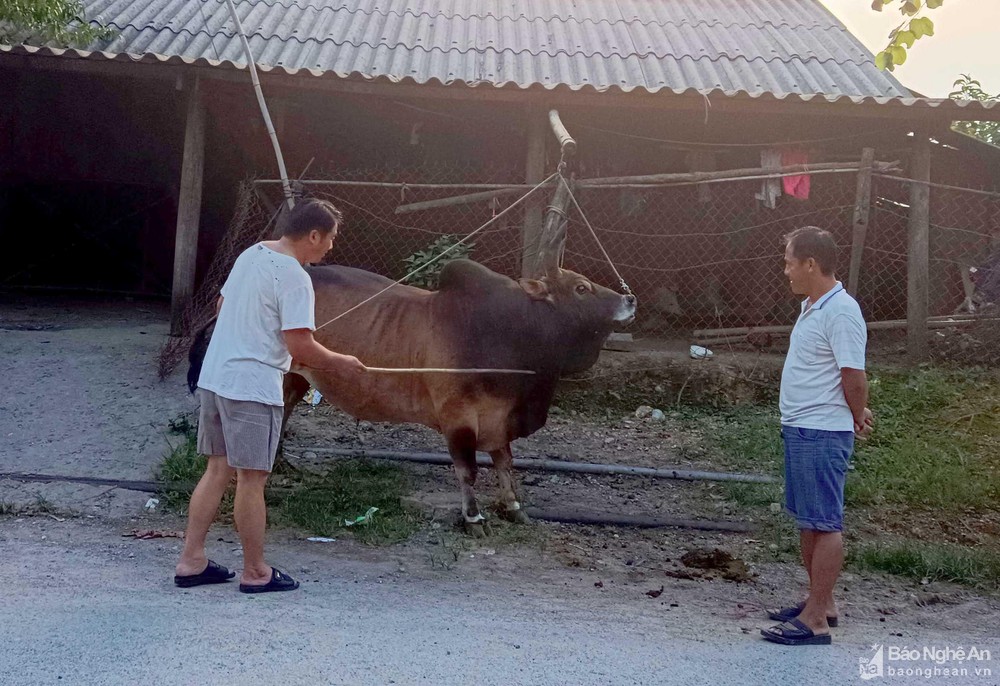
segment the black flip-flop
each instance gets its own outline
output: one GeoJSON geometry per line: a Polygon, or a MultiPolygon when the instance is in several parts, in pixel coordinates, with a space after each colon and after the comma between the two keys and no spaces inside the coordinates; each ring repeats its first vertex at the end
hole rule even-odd
{"type": "Polygon", "coordinates": [[[763,637],[767,641],[790,646],[807,645],[829,645],[833,642],[830,634],[816,634],[800,620],[794,618],[789,621],[760,631],[763,637]]]}
{"type": "Polygon", "coordinates": [[[210,584],[224,583],[230,580],[235,576],[235,572],[231,572],[227,568],[209,560],[205,569],[200,574],[179,576],[175,574],[174,582],[178,587],[187,588],[203,585],[210,584]]]}
{"type": "Polygon", "coordinates": [[[250,594],[290,591],[299,588],[299,582],[282,572],[276,568],[272,567],[272,575],[271,579],[268,583],[261,585],[250,585],[241,583],[239,587],[240,592],[250,594]]]}
{"type": "MultiPolygon", "coordinates": [[[[805,601],[795,606],[777,609],[778,610],[765,610],[769,619],[780,622],[787,622],[798,617],[805,606],[805,601]]],[[[834,616],[827,616],[827,623],[831,628],[835,628],[839,625],[838,617],[834,616]]]]}

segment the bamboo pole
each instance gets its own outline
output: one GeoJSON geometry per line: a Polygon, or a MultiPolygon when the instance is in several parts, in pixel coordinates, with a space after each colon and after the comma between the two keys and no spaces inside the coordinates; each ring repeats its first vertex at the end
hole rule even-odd
{"type": "MultiPolygon", "coordinates": [[[[808,165],[792,165],[776,169],[746,168],[708,172],[692,172],[649,175],[575,179],[576,186],[582,188],[599,186],[609,188],[653,187],[660,185],[670,185],[716,183],[738,180],[751,180],[803,174],[846,173],[861,171],[858,162],[847,163],[820,163],[808,165]]],[[[393,189],[406,188],[432,190],[498,190],[503,191],[528,190],[535,187],[531,184],[441,184],[390,182],[321,180],[300,180],[301,185],[336,186],[354,186],[393,189]]],[[[892,169],[899,162],[875,162],[873,169],[892,169]]],[[[254,184],[278,184],[282,182],[277,179],[255,179],[254,184]]]]}
{"type": "Polygon", "coordinates": [[[426,210],[483,202],[487,202],[500,197],[523,192],[522,187],[511,187],[502,189],[494,190],[417,202],[398,206],[393,213],[397,215],[426,210]]]}
{"type": "Polygon", "coordinates": [[[549,110],[549,121],[553,131],[559,143],[561,152],[565,158],[571,157],[575,155],[577,146],[576,142],[569,133],[565,126],[564,126],[556,109],[549,110]]]}
{"type": "Polygon", "coordinates": [[[537,257],[531,272],[532,277],[536,278],[554,272],[560,265],[566,237],[567,213],[570,202],[570,189],[567,183],[559,183],[554,193],[552,202],[547,208],[542,234],[540,238],[537,257]]]}
{"type": "Polygon", "coordinates": [[[533,370],[490,368],[466,368],[462,369],[444,368],[396,368],[366,367],[366,371],[377,373],[400,374],[438,373],[461,374],[505,374],[534,375],[537,373],[533,370]]]}
{"type": "MultiPolygon", "coordinates": [[[[855,171],[860,169],[858,162],[834,162],[824,163],[786,165],[772,169],[756,168],[746,168],[704,172],[694,172],[586,179],[579,180],[580,186],[592,186],[616,184],[632,184],[636,183],[651,184],[681,183],[685,182],[698,183],[762,176],[783,176],[835,171],[855,171]]],[[[881,172],[895,167],[899,162],[873,162],[873,170],[881,172]]]]}
{"type": "Polygon", "coordinates": [[[265,125],[275,153],[285,199],[289,210],[294,209],[294,202],[283,157],[278,139],[262,91],[253,55],[242,25],[232,0],[226,0],[227,7],[236,27],[246,59],[254,89],[265,125]]]}

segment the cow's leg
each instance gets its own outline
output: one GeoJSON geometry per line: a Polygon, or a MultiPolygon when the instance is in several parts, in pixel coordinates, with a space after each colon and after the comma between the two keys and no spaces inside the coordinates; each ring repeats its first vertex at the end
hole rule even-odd
{"type": "Polygon", "coordinates": [[[277,455],[272,471],[276,473],[288,473],[297,471],[286,459],[283,451],[285,431],[289,420],[294,410],[295,405],[300,402],[308,391],[310,384],[305,378],[297,374],[289,373],[284,376],[283,391],[284,410],[277,455]]]}
{"type": "Polygon", "coordinates": [[[513,457],[509,444],[503,448],[489,453],[491,457],[497,475],[503,516],[513,522],[521,524],[530,523],[530,519],[523,511],[517,495],[515,481],[513,474],[513,457]]]}
{"type": "Polygon", "coordinates": [[[477,504],[475,492],[475,483],[477,474],[476,451],[477,438],[474,430],[468,427],[464,427],[449,432],[447,436],[448,448],[452,458],[462,495],[462,510],[464,526],[467,533],[478,538],[484,538],[490,533],[488,525],[477,504]]]}
{"type": "Polygon", "coordinates": [[[283,389],[284,410],[281,431],[283,437],[289,419],[293,412],[295,407],[305,396],[309,389],[310,385],[309,381],[304,377],[298,374],[292,373],[287,373],[284,378],[283,389]]]}

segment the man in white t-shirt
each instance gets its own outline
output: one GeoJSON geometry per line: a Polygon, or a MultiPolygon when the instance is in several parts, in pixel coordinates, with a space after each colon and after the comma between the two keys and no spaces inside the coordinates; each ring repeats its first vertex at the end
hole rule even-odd
{"type": "Polygon", "coordinates": [[[176,567],[175,584],[186,587],[229,581],[236,574],[206,558],[205,539],[223,495],[234,474],[237,478],[234,514],[243,549],[244,564],[239,589],[246,594],[298,589],[298,581],[265,563],[263,551],[266,522],[264,487],[272,468],[280,436],[284,403],[282,385],[293,358],[303,365],[347,375],[363,373],[366,367],[356,358],[332,352],[315,341],[314,296],[312,281],[302,266],[320,261],[332,247],[342,215],[331,203],[313,199],[300,201],[287,217],[279,239],[253,245],[238,257],[219,297],[217,322],[202,366],[197,392],[201,403],[198,434],[198,451],[208,456],[208,468],[191,496],[184,548],[176,567]]]}
{"type": "Polygon", "coordinates": [[[845,479],[856,436],[865,437],[872,427],[872,413],[867,409],[868,391],[865,369],[867,330],[859,305],[835,277],[837,246],[831,234],[816,227],[803,227],[786,236],[785,273],[793,293],[806,297],[791,335],[789,350],[782,373],[780,393],[781,428],[785,449],[786,511],[795,519],[800,532],[802,558],[810,583],[808,599],[800,604],[768,611],[768,617],[783,623],[761,631],[766,640],[787,645],[830,644],[830,627],[838,625],[838,610],[832,594],[844,560],[842,535],[845,479]]]}

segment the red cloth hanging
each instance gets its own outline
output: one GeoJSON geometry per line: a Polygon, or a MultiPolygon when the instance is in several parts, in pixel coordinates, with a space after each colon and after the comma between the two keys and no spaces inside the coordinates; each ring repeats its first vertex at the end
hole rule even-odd
{"type": "MultiPolygon", "coordinates": [[[[802,175],[786,176],[782,179],[784,193],[798,199],[805,200],[809,200],[811,177],[807,173],[802,175]]],[[[782,150],[782,166],[801,164],[807,164],[809,160],[808,153],[803,150],[782,150]]]]}

